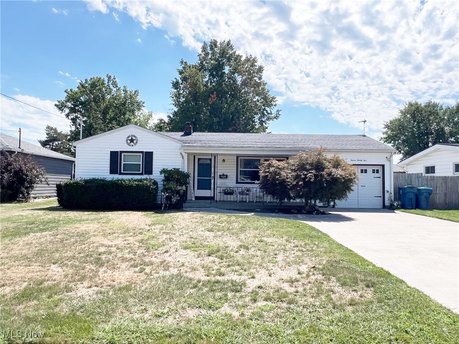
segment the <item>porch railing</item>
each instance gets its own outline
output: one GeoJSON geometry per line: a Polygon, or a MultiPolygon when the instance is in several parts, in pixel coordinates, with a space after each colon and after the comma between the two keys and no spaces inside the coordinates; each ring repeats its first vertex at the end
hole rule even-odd
{"type": "MultiPolygon", "coordinates": [[[[217,187],[216,201],[244,202],[278,203],[278,201],[271,196],[265,193],[264,191],[257,187],[217,187]]],[[[293,200],[289,202],[303,202],[300,200],[293,200]]]]}

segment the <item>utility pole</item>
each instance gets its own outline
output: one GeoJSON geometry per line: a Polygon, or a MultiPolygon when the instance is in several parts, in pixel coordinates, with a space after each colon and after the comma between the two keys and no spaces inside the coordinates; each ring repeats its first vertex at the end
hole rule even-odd
{"type": "Polygon", "coordinates": [[[22,132],[21,128],[20,127],[18,130],[19,136],[18,148],[21,149],[22,132]]]}
{"type": "Polygon", "coordinates": [[[83,129],[83,122],[81,117],[81,115],[79,119],[80,135],[80,140],[82,139],[83,129]]]}
{"type": "Polygon", "coordinates": [[[366,136],[366,124],[367,120],[365,119],[361,121],[359,121],[359,123],[363,123],[363,136],[366,136]]]}

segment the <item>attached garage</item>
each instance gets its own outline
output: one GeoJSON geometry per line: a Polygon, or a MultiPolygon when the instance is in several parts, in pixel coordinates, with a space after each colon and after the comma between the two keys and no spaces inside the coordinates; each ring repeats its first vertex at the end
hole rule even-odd
{"type": "Polygon", "coordinates": [[[358,178],[358,181],[354,188],[353,192],[349,195],[347,199],[336,203],[338,208],[383,208],[384,201],[383,184],[384,165],[356,165],[356,170],[358,178]]]}

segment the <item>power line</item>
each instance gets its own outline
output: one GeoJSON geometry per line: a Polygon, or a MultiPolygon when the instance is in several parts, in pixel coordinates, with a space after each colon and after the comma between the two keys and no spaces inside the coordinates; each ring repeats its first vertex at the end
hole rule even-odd
{"type": "Polygon", "coordinates": [[[36,109],[47,113],[52,115],[67,119],[65,116],[54,113],[27,103],[10,96],[9,96],[5,94],[0,92],[1,95],[5,97],[20,103],[36,109]]]}
{"type": "Polygon", "coordinates": [[[8,129],[0,128],[0,131],[9,132],[14,133],[12,132],[17,133],[18,131],[19,130],[14,130],[8,129]]]}

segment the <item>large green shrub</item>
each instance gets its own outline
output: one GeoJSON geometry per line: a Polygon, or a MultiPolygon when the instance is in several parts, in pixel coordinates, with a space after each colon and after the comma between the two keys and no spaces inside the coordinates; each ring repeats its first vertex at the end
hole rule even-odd
{"type": "Polygon", "coordinates": [[[157,207],[157,199],[158,185],[156,181],[152,179],[144,178],[146,179],[116,179],[112,180],[100,179],[87,179],[70,181],[57,185],[57,195],[59,205],[65,208],[74,209],[120,210],[121,209],[127,210],[142,209],[152,209],[157,207]]]}
{"type": "Polygon", "coordinates": [[[306,209],[314,209],[318,201],[324,204],[334,204],[336,200],[346,199],[357,179],[355,168],[336,155],[329,157],[325,154],[324,150],[320,149],[319,150],[310,152],[302,152],[288,160],[283,162],[270,161],[262,164],[260,171],[260,188],[267,193],[280,201],[293,198],[304,200],[306,209]]]}
{"type": "Polygon", "coordinates": [[[46,181],[45,170],[41,167],[28,155],[17,153],[11,154],[5,151],[0,151],[0,188],[1,202],[16,201],[26,201],[30,199],[30,195],[35,185],[35,184],[46,181]]]}
{"type": "Polygon", "coordinates": [[[177,168],[168,169],[164,167],[159,173],[164,176],[163,181],[162,195],[163,199],[163,207],[181,209],[186,199],[186,187],[188,186],[190,178],[190,173],[182,171],[177,168]]]}
{"type": "Polygon", "coordinates": [[[285,200],[291,200],[292,196],[289,188],[291,176],[290,175],[289,163],[288,160],[280,161],[273,159],[268,161],[264,162],[260,165],[260,177],[259,186],[266,194],[270,195],[280,203],[285,200]]]}

